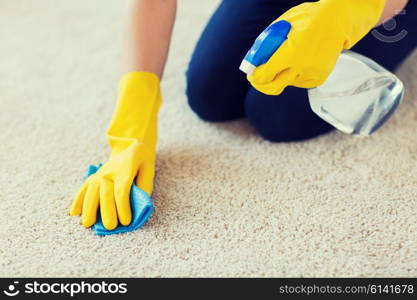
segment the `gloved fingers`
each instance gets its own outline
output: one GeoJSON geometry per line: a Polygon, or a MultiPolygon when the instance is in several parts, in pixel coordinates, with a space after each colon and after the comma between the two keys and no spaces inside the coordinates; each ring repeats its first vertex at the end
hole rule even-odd
{"type": "Polygon", "coordinates": [[[325,83],[325,82],[327,78],[326,77],[320,78],[306,78],[298,77],[294,82],[294,86],[301,88],[312,89],[310,88],[315,88],[325,83]]]}
{"type": "Polygon", "coordinates": [[[306,79],[304,80],[296,80],[293,85],[296,87],[301,88],[309,89],[319,87],[317,86],[321,85],[317,80],[311,79],[306,79]]]}
{"type": "Polygon", "coordinates": [[[128,226],[131,222],[132,216],[130,204],[130,193],[132,182],[134,180],[116,180],[114,184],[115,200],[119,222],[124,226],[128,226]]]}
{"type": "Polygon", "coordinates": [[[282,45],[272,56],[266,63],[257,67],[252,74],[246,78],[252,83],[259,84],[266,84],[272,82],[279,73],[286,69],[290,67],[290,65],[294,51],[291,49],[293,48],[290,40],[286,40],[282,45]]]}
{"type": "Polygon", "coordinates": [[[252,83],[253,86],[259,91],[265,94],[270,95],[276,95],[274,96],[281,94],[287,86],[292,85],[298,76],[298,74],[295,69],[287,69],[278,74],[274,80],[266,84],[264,84],[252,83]]]}
{"type": "Polygon", "coordinates": [[[150,196],[151,196],[153,190],[153,186],[155,173],[155,162],[153,161],[145,161],[139,170],[139,173],[137,177],[136,182],[137,186],[144,191],[150,196]]]}
{"type": "Polygon", "coordinates": [[[117,227],[118,223],[116,207],[115,201],[114,190],[114,185],[111,180],[106,178],[102,178],[100,184],[100,209],[101,217],[104,227],[109,230],[112,230],[117,227]]]}
{"type": "Polygon", "coordinates": [[[73,216],[77,216],[81,214],[82,210],[83,202],[88,185],[88,183],[89,182],[85,181],[77,193],[71,205],[70,211],[70,215],[73,216]]]}
{"type": "Polygon", "coordinates": [[[84,199],[82,211],[82,223],[84,227],[90,227],[94,224],[96,223],[97,209],[98,211],[99,203],[99,182],[96,180],[91,180],[91,181],[88,186],[84,199]]]}

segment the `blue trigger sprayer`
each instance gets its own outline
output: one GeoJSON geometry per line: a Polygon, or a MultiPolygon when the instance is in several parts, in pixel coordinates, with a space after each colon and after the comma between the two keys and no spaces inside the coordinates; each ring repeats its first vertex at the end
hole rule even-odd
{"type": "Polygon", "coordinates": [[[271,25],[264,30],[258,37],[254,43],[252,47],[248,52],[241,64],[239,69],[249,75],[252,74],[256,67],[261,65],[267,62],[272,55],[277,51],[287,38],[287,36],[291,29],[291,24],[286,21],[280,21],[271,25]]]}
{"type": "MultiPolygon", "coordinates": [[[[402,100],[405,92],[403,83],[393,74],[369,58],[351,51],[345,51],[341,55],[333,71],[324,84],[308,91],[310,106],[317,115],[344,133],[365,136],[370,135],[381,127],[392,115],[402,100]]],[[[267,62],[286,40],[291,29],[291,24],[284,20],[275,23],[266,28],[258,37],[240,65],[239,69],[249,75],[259,66],[267,62]]]]}

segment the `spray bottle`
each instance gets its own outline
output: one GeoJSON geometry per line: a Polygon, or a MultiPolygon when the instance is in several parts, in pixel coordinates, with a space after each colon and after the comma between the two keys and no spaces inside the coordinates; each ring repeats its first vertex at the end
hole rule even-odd
{"type": "MultiPolygon", "coordinates": [[[[308,90],[310,106],[317,115],[344,133],[363,136],[370,135],[381,127],[393,114],[404,96],[404,85],[396,76],[369,58],[351,51],[346,51],[341,54],[334,70],[324,84],[316,88],[308,90]]],[[[280,21],[271,25],[261,33],[243,60],[239,69],[249,75],[259,66],[267,62],[286,40],[291,29],[291,24],[286,21],[280,21]]]]}

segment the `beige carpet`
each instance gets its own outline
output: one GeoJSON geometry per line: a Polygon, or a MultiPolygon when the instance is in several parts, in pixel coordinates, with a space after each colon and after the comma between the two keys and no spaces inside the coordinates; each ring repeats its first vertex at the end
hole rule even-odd
{"type": "Polygon", "coordinates": [[[169,64],[163,86],[165,103],[160,115],[160,133],[155,194],[156,211],[145,228],[130,234],[100,238],[79,225],[80,219],[68,216],[68,209],[88,164],[105,161],[108,151],[104,134],[114,106],[119,73],[121,20],[124,7],[123,1],[68,0],[0,0],[0,258],[0,276],[143,276],[150,277],[185,276],[417,276],[417,108],[414,100],[417,96],[417,57],[410,58],[398,73],[408,86],[407,98],[395,116],[377,135],[363,139],[335,133],[308,142],[287,144],[272,144],[259,139],[244,120],[216,126],[202,122],[188,109],[184,92],[184,71],[194,44],[217,1],[181,0],[169,64]]]}

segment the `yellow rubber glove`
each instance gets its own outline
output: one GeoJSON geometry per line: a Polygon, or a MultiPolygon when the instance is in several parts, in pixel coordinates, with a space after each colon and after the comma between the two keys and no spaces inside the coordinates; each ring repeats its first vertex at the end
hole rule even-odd
{"type": "Polygon", "coordinates": [[[110,158],[98,171],[86,180],[73,201],[69,214],[73,216],[82,214],[82,223],[85,227],[89,227],[96,223],[96,217],[99,206],[103,223],[107,230],[111,230],[118,226],[118,221],[125,226],[130,224],[132,216],[129,197],[132,183],[136,177],[136,185],[150,195],[152,194],[155,169],[157,134],[157,115],[162,101],[159,78],[154,74],[145,72],[133,72],[125,75],[121,78],[117,106],[107,133],[111,151],[110,158]]]}
{"type": "Polygon", "coordinates": [[[352,47],[366,35],[378,22],[381,16],[387,0],[320,0],[322,1],[304,3],[289,10],[273,23],[283,20],[288,21],[292,26],[288,38],[269,60],[268,62],[256,68],[254,73],[247,78],[257,90],[268,95],[279,95],[288,85],[303,88],[314,88],[324,83],[334,68],[341,52],[352,47]]]}

